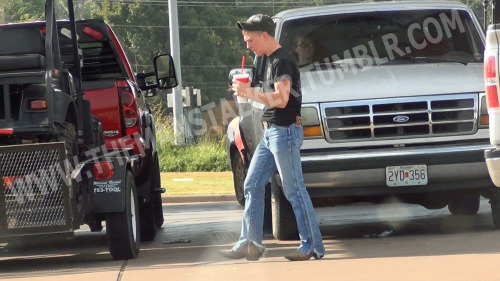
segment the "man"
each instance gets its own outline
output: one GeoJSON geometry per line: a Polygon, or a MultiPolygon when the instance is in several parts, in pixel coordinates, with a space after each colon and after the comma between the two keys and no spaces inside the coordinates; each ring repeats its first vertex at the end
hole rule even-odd
{"type": "Polygon", "coordinates": [[[245,22],[238,22],[238,26],[242,31],[248,49],[252,50],[257,56],[267,55],[269,67],[267,75],[267,81],[264,81],[264,92],[253,91],[250,87],[250,83],[235,81],[232,86],[236,95],[248,98],[265,104],[266,108],[262,120],[266,128],[262,138],[253,156],[244,185],[244,189],[246,201],[240,239],[231,250],[223,250],[219,253],[227,258],[238,259],[245,257],[249,260],[257,260],[263,255],[265,248],[262,244],[265,185],[277,169],[282,181],[284,194],[290,202],[294,210],[301,242],[300,246],[295,252],[284,256],[289,260],[307,260],[313,257],[320,260],[325,254],[325,249],[322,241],[316,216],[311,201],[304,184],[301,168],[300,149],[303,139],[303,134],[300,118],[301,101],[300,74],[293,55],[281,47],[274,37],[275,25],[272,19],[268,16],[259,14],[251,17],[245,22]]]}

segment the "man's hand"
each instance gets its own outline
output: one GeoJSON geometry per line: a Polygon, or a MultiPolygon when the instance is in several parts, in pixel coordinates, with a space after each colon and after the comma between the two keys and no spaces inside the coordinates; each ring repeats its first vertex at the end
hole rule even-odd
{"type": "Polygon", "coordinates": [[[235,93],[235,95],[253,100],[267,105],[273,107],[281,108],[285,108],[290,98],[291,84],[288,79],[283,79],[275,83],[274,83],[276,91],[272,92],[263,92],[253,91],[250,86],[250,82],[246,83],[239,81],[234,81],[232,85],[232,89],[235,93]]]}
{"type": "Polygon", "coordinates": [[[238,81],[234,81],[232,85],[232,89],[235,93],[237,95],[243,97],[248,98],[247,92],[250,91],[250,82],[246,83],[238,81]]]}

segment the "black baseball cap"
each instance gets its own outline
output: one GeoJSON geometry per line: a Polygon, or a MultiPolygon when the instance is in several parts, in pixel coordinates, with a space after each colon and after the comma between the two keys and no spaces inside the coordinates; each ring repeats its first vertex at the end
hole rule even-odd
{"type": "Polygon", "coordinates": [[[275,32],[275,24],[271,17],[261,14],[257,14],[252,16],[246,21],[247,22],[241,21],[237,23],[238,28],[239,28],[245,31],[264,31],[268,33],[269,35],[274,36],[275,32]]]}

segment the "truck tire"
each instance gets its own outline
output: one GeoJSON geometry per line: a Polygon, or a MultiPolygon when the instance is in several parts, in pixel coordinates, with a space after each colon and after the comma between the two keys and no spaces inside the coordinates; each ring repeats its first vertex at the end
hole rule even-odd
{"type": "Polygon", "coordinates": [[[500,188],[494,187],[492,192],[492,196],[490,200],[492,215],[493,223],[495,227],[495,228],[500,229],[500,188]]]}
{"type": "Polygon", "coordinates": [[[480,195],[476,193],[472,192],[460,192],[450,196],[450,201],[448,205],[449,212],[453,215],[474,215],[478,212],[480,204],[480,195]]]}
{"type": "Polygon", "coordinates": [[[232,159],[231,164],[232,162],[233,181],[236,198],[238,202],[241,206],[245,206],[244,187],[244,182],[246,177],[247,171],[247,169],[239,153],[237,152],[232,155],[232,159]]]}
{"type": "Polygon", "coordinates": [[[108,241],[108,245],[111,255],[114,260],[123,260],[134,259],[139,253],[140,245],[139,212],[136,187],[135,186],[134,178],[130,172],[127,172],[126,178],[125,203],[125,207],[124,211],[107,214],[106,226],[108,241]]]}
{"type": "Polygon", "coordinates": [[[272,234],[273,229],[272,216],[271,195],[271,183],[267,183],[265,187],[264,216],[263,226],[264,234],[272,234]]]}
{"type": "Polygon", "coordinates": [[[155,218],[154,205],[150,201],[146,203],[142,203],[139,208],[139,212],[140,232],[141,241],[151,241],[155,238],[157,231],[155,222],[155,218]]]}
{"type": "Polygon", "coordinates": [[[295,216],[291,205],[283,193],[282,187],[276,182],[274,174],[271,179],[271,196],[272,218],[273,235],[276,239],[281,240],[297,240],[299,236],[295,216]]]}
{"type": "MultiPolygon", "coordinates": [[[[153,190],[151,197],[151,201],[153,205],[153,208],[155,224],[156,228],[159,229],[161,228],[164,222],[163,210],[162,201],[162,196],[160,192],[153,190]]],[[[154,177],[153,183],[154,181],[153,188],[153,189],[160,188],[161,188],[161,180],[159,162],[158,156],[157,156],[155,161],[154,168],[152,175],[150,175],[154,177]]]]}
{"type": "Polygon", "coordinates": [[[153,178],[150,179],[151,185],[147,187],[149,188],[151,193],[151,197],[150,202],[147,202],[140,205],[140,221],[141,237],[141,241],[152,241],[156,237],[157,229],[161,228],[164,222],[162,204],[161,197],[161,193],[154,190],[161,187],[161,182],[158,158],[156,156],[154,161],[153,159],[153,168],[151,171],[149,176],[153,178]]]}
{"type": "MultiPolygon", "coordinates": [[[[53,140],[59,142],[64,142],[65,146],[66,158],[69,161],[64,161],[65,169],[72,170],[72,167],[75,167],[78,163],[78,153],[79,155],[78,141],[76,129],[74,125],[68,122],[62,123],[54,123],[55,128],[57,134],[53,140]]],[[[54,193],[49,195],[45,196],[45,200],[52,201],[54,193]]],[[[76,189],[72,189],[75,191],[76,193],[76,189]]],[[[60,191],[58,190],[56,194],[60,191]]]]}
{"type": "Polygon", "coordinates": [[[74,125],[68,122],[62,123],[54,123],[57,132],[57,136],[55,137],[55,141],[65,142],[66,155],[71,164],[74,164],[74,157],[78,155],[78,143],[76,130],[74,125]]]}
{"type": "Polygon", "coordinates": [[[155,192],[153,196],[152,201],[154,207],[155,221],[156,228],[159,229],[163,226],[164,222],[163,209],[162,203],[163,204],[162,200],[161,193],[157,192],[155,192]]]}

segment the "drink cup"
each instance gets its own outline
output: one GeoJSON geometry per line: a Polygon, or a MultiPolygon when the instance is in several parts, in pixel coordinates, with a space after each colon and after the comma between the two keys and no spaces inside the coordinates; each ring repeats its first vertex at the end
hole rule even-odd
{"type": "Polygon", "coordinates": [[[250,80],[249,74],[243,73],[245,74],[237,74],[233,75],[233,82],[236,81],[242,82],[244,83],[248,83],[250,80]]]}
{"type": "Polygon", "coordinates": [[[251,101],[247,98],[243,97],[236,95],[235,95],[237,99],[237,102],[240,103],[248,103],[251,101]]]}
{"type": "MultiPolygon", "coordinates": [[[[237,74],[233,75],[233,82],[236,81],[247,83],[250,81],[250,77],[249,74],[243,73],[245,74],[237,74]]],[[[249,99],[239,96],[236,95],[238,104],[239,103],[249,103],[249,99]]]]}

